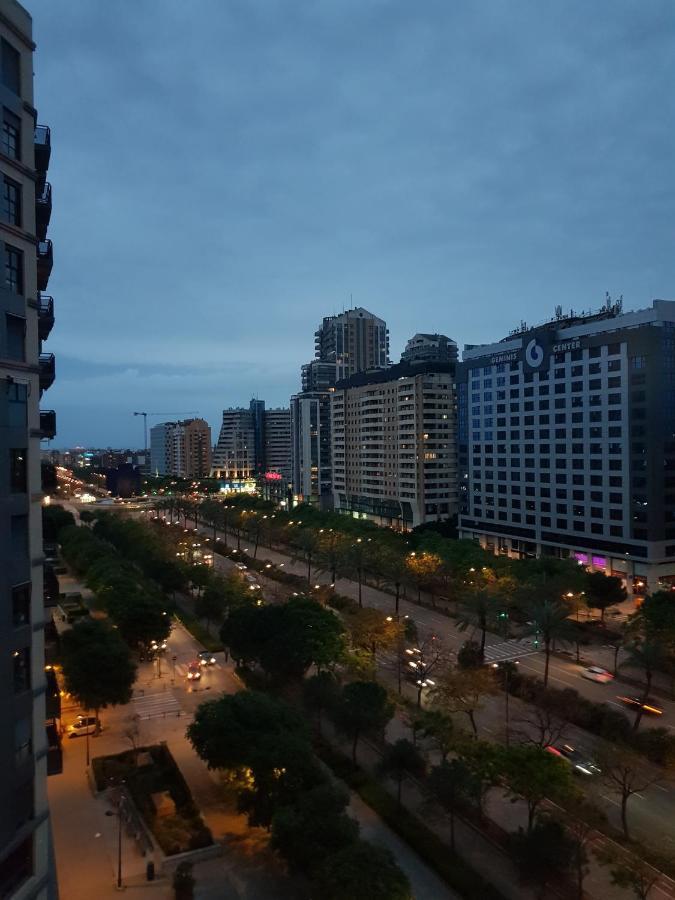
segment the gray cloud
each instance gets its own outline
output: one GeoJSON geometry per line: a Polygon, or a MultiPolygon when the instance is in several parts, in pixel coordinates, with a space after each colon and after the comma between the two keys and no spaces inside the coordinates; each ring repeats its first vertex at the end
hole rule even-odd
{"type": "Polygon", "coordinates": [[[628,307],[644,306],[655,296],[672,296],[675,122],[675,8],[669,0],[636,5],[626,0],[545,4],[530,0],[411,4],[407,2],[220,0],[146,0],[133,4],[34,0],[36,92],[40,120],[52,125],[55,265],[50,288],[57,301],[58,321],[49,343],[58,356],[59,378],[46,399],[60,411],[58,443],[138,443],[139,427],[124,408],[200,409],[216,426],[220,407],[246,402],[253,392],[277,405],[298,387],[299,365],[313,355],[313,331],[323,316],[355,301],[388,319],[394,356],[415,330],[443,330],[462,343],[496,339],[521,320],[543,320],[557,303],[578,308],[600,305],[605,290],[624,294],[628,307]]]}

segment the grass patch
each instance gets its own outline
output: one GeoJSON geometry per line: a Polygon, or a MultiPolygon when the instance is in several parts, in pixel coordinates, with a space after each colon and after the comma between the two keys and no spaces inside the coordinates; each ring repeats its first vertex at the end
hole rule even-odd
{"type": "Polygon", "coordinates": [[[360,767],[354,765],[350,759],[323,741],[317,741],[315,748],[317,754],[336,776],[347,783],[383,820],[396,833],[453,889],[464,897],[477,900],[503,900],[503,895],[472,868],[416,816],[404,808],[398,808],[396,800],[374,779],[360,767]]]}
{"type": "Polygon", "coordinates": [[[192,636],[202,644],[207,651],[216,652],[223,650],[223,646],[222,642],[218,636],[214,636],[197,618],[194,614],[186,610],[181,605],[180,612],[176,617],[192,635],[192,636]]]}
{"type": "Polygon", "coordinates": [[[212,833],[205,825],[195,804],[188,786],[166,745],[159,744],[110,756],[100,757],[92,759],[92,768],[98,791],[119,784],[123,781],[136,807],[166,855],[171,855],[213,845],[212,833]],[[152,795],[167,793],[173,802],[158,811],[152,795]],[[142,760],[148,756],[151,761],[145,765],[137,765],[137,759],[142,760]]]}

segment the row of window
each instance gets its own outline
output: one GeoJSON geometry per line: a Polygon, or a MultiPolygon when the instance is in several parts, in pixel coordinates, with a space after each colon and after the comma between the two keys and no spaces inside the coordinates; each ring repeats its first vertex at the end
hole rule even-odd
{"type": "MultiPolygon", "coordinates": [[[[519,514],[515,513],[510,516],[505,512],[488,509],[485,513],[485,519],[496,519],[503,522],[511,522],[516,524],[537,525],[537,518],[531,515],[523,517],[519,514]]],[[[597,535],[608,534],[612,537],[622,538],[625,534],[622,526],[614,525],[606,526],[600,523],[590,523],[590,533],[597,535]]],[[[583,533],[588,530],[584,521],[574,521],[570,523],[565,519],[555,519],[555,528],[560,531],[573,531],[583,533]]],[[[552,527],[552,517],[541,517],[538,522],[543,529],[552,527]]],[[[644,538],[635,531],[635,538],[646,539],[646,534],[644,538]]],[[[482,515],[481,510],[475,510],[474,515],[482,515]]],[[[468,509],[461,509],[462,514],[468,514],[468,509]]]]}

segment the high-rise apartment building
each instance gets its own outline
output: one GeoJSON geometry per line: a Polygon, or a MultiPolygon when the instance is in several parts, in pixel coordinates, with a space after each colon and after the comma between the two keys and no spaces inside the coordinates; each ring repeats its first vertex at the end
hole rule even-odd
{"type": "Polygon", "coordinates": [[[45,295],[52,266],[52,246],[46,235],[51,213],[51,188],[46,179],[50,155],[50,131],[38,124],[33,98],[33,60],[32,23],[30,15],[14,0],[3,0],[0,9],[0,104],[2,115],[0,162],[3,190],[0,220],[4,274],[0,286],[0,650],[6,666],[0,684],[2,723],[0,734],[0,896],[18,899],[55,897],[55,878],[50,838],[46,775],[62,771],[57,724],[59,695],[45,673],[43,575],[40,440],[55,436],[55,413],[40,410],[40,399],[55,379],[54,355],[41,350],[54,322],[53,300],[45,295]]]}
{"type": "Polygon", "coordinates": [[[150,460],[152,474],[173,475],[180,477],[198,478],[209,477],[211,470],[211,432],[208,423],[202,419],[188,419],[184,421],[160,423],[150,429],[150,460]]]}
{"type": "Polygon", "coordinates": [[[291,424],[292,492],[295,501],[320,506],[323,510],[332,507],[332,489],[330,403],[331,390],[318,391],[304,391],[291,397],[290,406],[291,424]]]}
{"type": "Polygon", "coordinates": [[[461,496],[459,526],[462,537],[475,538],[492,551],[520,557],[548,555],[575,558],[585,566],[624,578],[630,593],[656,589],[659,581],[675,585],[675,302],[657,300],[647,309],[623,313],[621,305],[608,302],[598,315],[563,315],[559,309],[555,319],[537,328],[518,329],[498,343],[466,348],[458,372],[459,446],[461,496]]]}
{"type": "Polygon", "coordinates": [[[340,314],[324,318],[322,324],[315,333],[315,356],[317,360],[335,363],[336,367],[335,380],[342,380],[360,372],[389,366],[389,335],[385,321],[360,307],[340,314]]]}
{"type": "Polygon", "coordinates": [[[315,359],[301,366],[301,386],[302,392],[315,391],[323,391],[327,390],[335,385],[336,377],[336,366],[335,362],[324,361],[319,359],[315,359]]]}
{"type": "Polygon", "coordinates": [[[456,342],[444,335],[437,334],[416,333],[407,343],[401,357],[401,362],[414,362],[427,361],[456,363],[458,359],[458,350],[456,342]]]}
{"type": "Polygon", "coordinates": [[[455,514],[457,506],[457,483],[454,378],[454,365],[450,363],[402,363],[378,372],[362,373],[338,384],[331,396],[333,493],[335,510],[370,519],[380,524],[405,529],[413,528],[427,521],[439,521],[455,514]]]}
{"type": "Polygon", "coordinates": [[[238,408],[223,410],[223,418],[218,440],[213,456],[212,471],[215,477],[236,482],[263,478],[269,473],[279,474],[284,483],[291,479],[290,412],[288,408],[265,409],[265,401],[253,399],[248,409],[238,408]]]}

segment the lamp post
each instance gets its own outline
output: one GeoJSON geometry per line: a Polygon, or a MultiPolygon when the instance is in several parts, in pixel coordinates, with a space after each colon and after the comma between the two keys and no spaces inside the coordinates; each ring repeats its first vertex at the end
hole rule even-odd
{"type": "Polygon", "coordinates": [[[116,885],[118,890],[122,890],[122,809],[124,801],[124,796],[121,792],[117,811],[111,810],[106,811],[106,816],[117,816],[118,820],[118,841],[117,880],[116,885]]]}
{"type": "Polygon", "coordinates": [[[515,671],[515,668],[519,665],[519,661],[506,660],[502,664],[498,663],[493,663],[491,668],[498,670],[503,667],[504,673],[505,705],[505,742],[508,747],[510,743],[510,721],[509,698],[509,682],[511,674],[515,671]]]}

